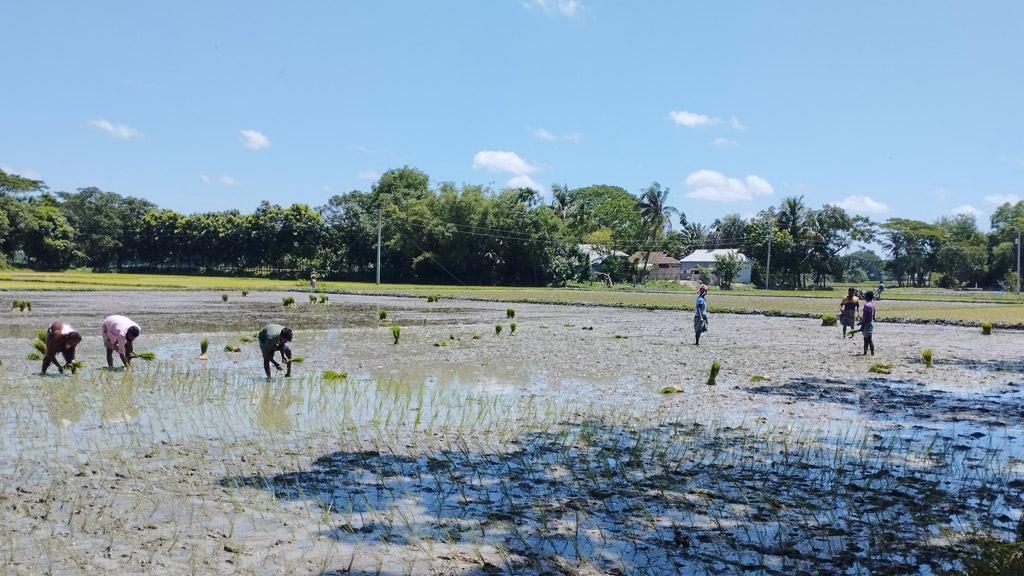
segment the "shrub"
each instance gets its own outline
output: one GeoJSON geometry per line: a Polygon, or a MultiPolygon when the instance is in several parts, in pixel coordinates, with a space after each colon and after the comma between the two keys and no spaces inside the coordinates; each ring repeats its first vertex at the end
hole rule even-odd
{"type": "Polygon", "coordinates": [[[516,311],[512,308],[508,308],[506,311],[506,318],[509,319],[514,319],[516,315],[516,311]]]}
{"type": "Polygon", "coordinates": [[[384,321],[387,320],[388,315],[387,311],[383,309],[379,309],[378,312],[378,316],[380,321],[384,321]]]}
{"type": "Polygon", "coordinates": [[[823,314],[821,317],[822,326],[837,326],[837,316],[830,314],[823,314]]]}
{"type": "Polygon", "coordinates": [[[925,349],[921,352],[921,356],[926,365],[927,368],[933,368],[932,358],[933,360],[933,351],[930,349],[925,349]]]}
{"type": "Polygon", "coordinates": [[[229,296],[228,294],[224,293],[221,295],[222,301],[223,302],[228,302],[229,296]]]}
{"type": "Polygon", "coordinates": [[[993,326],[991,322],[985,322],[981,324],[982,332],[983,335],[991,335],[992,330],[993,326]]]}
{"type": "Polygon", "coordinates": [[[510,331],[510,335],[514,335],[516,332],[517,327],[517,323],[513,322],[509,324],[510,331]]]}
{"type": "Polygon", "coordinates": [[[494,328],[495,334],[496,335],[500,335],[503,327],[499,324],[496,324],[494,328]]]}
{"type": "Polygon", "coordinates": [[[401,331],[400,326],[392,324],[390,328],[391,333],[393,337],[393,342],[395,345],[399,344],[400,337],[401,331]]]}
{"type": "Polygon", "coordinates": [[[717,376],[720,370],[720,364],[718,360],[713,360],[710,371],[709,376],[707,383],[708,386],[716,385],[717,376]]]}
{"type": "Polygon", "coordinates": [[[292,306],[295,304],[295,300],[292,296],[282,297],[282,303],[284,307],[287,307],[292,306]]]}

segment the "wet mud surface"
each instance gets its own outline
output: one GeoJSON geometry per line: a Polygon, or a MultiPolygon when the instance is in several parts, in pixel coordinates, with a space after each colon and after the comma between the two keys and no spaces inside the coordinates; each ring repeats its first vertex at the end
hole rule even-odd
{"type": "Polygon", "coordinates": [[[1024,487],[1024,334],[1005,330],[986,337],[971,328],[886,324],[876,330],[877,357],[857,357],[860,343],[812,320],[715,315],[700,347],[693,346],[691,314],[677,312],[331,295],[329,304],[310,304],[303,293],[230,293],[228,302],[211,292],[113,292],[105,293],[8,293],[7,298],[32,300],[32,313],[0,312],[0,510],[0,573],[458,574],[522,573],[641,574],[929,574],[953,571],[965,549],[956,534],[982,528],[1007,537],[1020,520],[1024,487]],[[69,321],[86,336],[77,355],[86,365],[76,376],[37,376],[40,362],[26,360],[35,333],[57,318],[69,321]],[[137,362],[133,371],[107,371],[98,326],[109,313],[127,314],[143,327],[136,349],[156,352],[156,363],[137,362]],[[265,380],[254,333],[271,320],[295,328],[293,378],[265,380]],[[867,369],[874,362],[893,362],[892,375],[872,376],[867,369]],[[705,384],[712,359],[723,364],[716,387],[705,384]],[[199,360],[199,339],[210,339],[208,360],[199,360]],[[935,351],[933,369],[919,359],[924,348],[935,351]],[[336,382],[320,378],[324,369],[347,374],[336,382]],[[391,324],[401,326],[400,344],[392,344],[391,324]],[[659,394],[666,384],[680,387],[679,394],[659,394]],[[291,294],[297,305],[285,309],[280,299],[291,294]]]}

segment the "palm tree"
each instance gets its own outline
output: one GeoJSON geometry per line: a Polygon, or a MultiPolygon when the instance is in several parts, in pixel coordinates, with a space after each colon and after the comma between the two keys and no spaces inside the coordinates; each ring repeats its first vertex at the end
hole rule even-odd
{"type": "Polygon", "coordinates": [[[575,204],[573,196],[571,192],[565,184],[561,185],[555,184],[551,186],[552,192],[552,200],[551,207],[559,217],[563,221],[569,218],[573,215],[575,204]]]}
{"type": "Polygon", "coordinates": [[[646,274],[650,253],[650,249],[656,242],[659,234],[671,231],[671,216],[681,214],[676,208],[667,205],[667,199],[669,192],[668,188],[662,189],[659,183],[654,182],[642,192],[638,201],[638,205],[647,233],[647,238],[644,262],[642,270],[646,274]]]}
{"type": "Polygon", "coordinates": [[[780,228],[788,230],[795,246],[796,254],[795,260],[797,264],[793,272],[793,285],[798,287],[802,285],[802,275],[801,270],[802,264],[807,258],[810,232],[808,219],[810,215],[803,196],[784,198],[780,206],[780,211],[777,216],[777,221],[780,228]]]}

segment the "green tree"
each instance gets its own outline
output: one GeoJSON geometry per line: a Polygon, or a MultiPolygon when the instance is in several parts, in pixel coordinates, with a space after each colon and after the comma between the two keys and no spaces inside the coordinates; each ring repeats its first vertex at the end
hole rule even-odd
{"type": "Polygon", "coordinates": [[[720,286],[725,289],[729,289],[744,264],[744,260],[735,254],[730,252],[723,254],[716,254],[715,259],[714,275],[718,278],[720,286]]]}
{"type": "Polygon", "coordinates": [[[668,188],[662,189],[659,183],[654,182],[641,193],[638,205],[642,220],[646,229],[646,245],[644,249],[644,258],[641,270],[645,277],[648,271],[648,265],[651,251],[653,246],[657,245],[659,238],[665,233],[671,230],[671,217],[679,213],[677,209],[666,204],[669,192],[668,188]]]}

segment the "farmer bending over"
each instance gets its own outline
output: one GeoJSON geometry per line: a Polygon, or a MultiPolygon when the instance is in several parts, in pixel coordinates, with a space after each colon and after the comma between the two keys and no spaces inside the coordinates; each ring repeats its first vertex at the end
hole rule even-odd
{"type": "Polygon", "coordinates": [[[860,306],[860,302],[856,294],[855,288],[848,288],[848,296],[840,301],[840,320],[843,331],[843,337],[846,338],[847,329],[854,329],[860,306]]]}
{"type": "Polygon", "coordinates": [[[290,377],[292,353],[287,344],[292,341],[293,334],[291,329],[277,324],[271,323],[262,328],[258,335],[259,344],[263,357],[264,368],[267,378],[271,378],[270,367],[271,363],[278,370],[282,370],[282,366],[274,360],[274,353],[280,351],[281,355],[281,360],[287,364],[286,377],[290,377]]]}
{"type": "Polygon", "coordinates": [[[113,369],[113,351],[117,351],[124,367],[128,369],[131,365],[131,359],[137,357],[133,349],[133,342],[140,334],[140,327],[129,318],[119,315],[112,315],[104,318],[102,331],[104,344],[106,349],[106,357],[108,369],[113,369]]]}
{"type": "Polygon", "coordinates": [[[52,362],[62,374],[67,367],[74,371],[75,350],[83,337],[68,323],[59,320],[52,323],[48,328],[45,342],[46,348],[43,360],[41,373],[46,374],[48,367],[52,362]],[[64,366],[55,358],[59,352],[63,356],[65,363],[64,366]]]}
{"type": "Polygon", "coordinates": [[[872,356],[875,352],[873,341],[873,324],[875,319],[876,305],[873,301],[874,295],[873,291],[868,291],[865,295],[866,302],[864,306],[860,325],[863,336],[864,346],[862,355],[867,355],[869,349],[872,356]]]}

